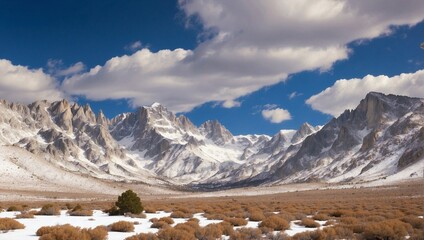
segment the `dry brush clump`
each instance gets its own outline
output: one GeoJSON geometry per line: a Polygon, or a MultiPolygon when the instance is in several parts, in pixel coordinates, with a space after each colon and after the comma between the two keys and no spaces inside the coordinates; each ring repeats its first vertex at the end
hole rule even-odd
{"type": "Polygon", "coordinates": [[[164,221],[162,221],[156,220],[158,221],[154,221],[151,225],[150,228],[158,228],[156,229],[168,228],[170,227],[168,223],[164,221]]]}
{"type": "Polygon", "coordinates": [[[91,229],[92,228],[86,229],[87,228],[80,229],[82,228],[72,226],[68,224],[63,225],[51,226],[46,227],[42,227],[37,230],[36,235],[40,237],[39,240],[97,240],[106,240],[108,233],[105,227],[101,226],[91,229]]]}
{"type": "Polygon", "coordinates": [[[125,240],[159,240],[159,239],[156,234],[152,233],[142,233],[138,234],[125,238],[125,240]]]}
{"type": "Polygon", "coordinates": [[[223,232],[222,225],[218,224],[210,224],[206,226],[197,230],[195,234],[195,237],[200,240],[207,240],[220,239],[223,234],[223,232]]]}
{"type": "Polygon", "coordinates": [[[313,220],[314,219],[308,218],[303,218],[300,223],[300,225],[305,226],[307,228],[316,228],[320,227],[320,224],[313,220]]]}
{"type": "Polygon", "coordinates": [[[134,231],[134,224],[133,222],[123,221],[119,221],[114,223],[113,223],[108,226],[108,230],[110,231],[117,232],[130,232],[134,231]]]}
{"type": "Polygon", "coordinates": [[[158,220],[158,221],[162,221],[170,225],[174,223],[174,220],[170,217],[163,217],[159,219],[158,220]]]}
{"type": "Polygon", "coordinates": [[[240,228],[233,232],[230,236],[230,240],[254,240],[261,239],[262,237],[262,233],[259,229],[255,228],[240,228]]]}
{"type": "Polygon", "coordinates": [[[273,215],[263,220],[259,225],[260,228],[264,227],[269,228],[275,231],[281,231],[289,229],[290,225],[288,221],[276,215],[273,215]]]}
{"type": "Polygon", "coordinates": [[[27,219],[34,218],[34,213],[35,215],[37,211],[22,211],[22,212],[14,217],[17,219],[27,219]]]}
{"type": "Polygon", "coordinates": [[[60,215],[60,208],[58,206],[51,204],[47,204],[43,206],[42,206],[41,210],[36,213],[35,215],[50,215],[48,216],[56,215],[60,215]]]}
{"type": "Polygon", "coordinates": [[[26,227],[23,224],[13,219],[9,218],[0,218],[0,231],[4,231],[20,229],[24,229],[26,227]]]}
{"type": "Polygon", "coordinates": [[[91,216],[93,215],[93,211],[92,210],[84,209],[83,208],[80,204],[77,204],[76,206],[68,211],[68,214],[71,216],[91,216]]]}
{"type": "Polygon", "coordinates": [[[185,212],[177,210],[177,211],[171,213],[170,217],[173,218],[192,218],[193,216],[193,214],[189,212],[185,212]]]}
{"type": "Polygon", "coordinates": [[[246,219],[242,218],[224,218],[224,219],[225,222],[229,222],[231,225],[236,226],[243,226],[247,225],[248,221],[246,219]]]}

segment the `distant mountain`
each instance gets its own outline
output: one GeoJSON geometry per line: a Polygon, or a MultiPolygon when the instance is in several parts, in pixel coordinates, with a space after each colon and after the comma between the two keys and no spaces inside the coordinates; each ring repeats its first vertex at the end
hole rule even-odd
{"type": "Polygon", "coordinates": [[[185,115],[177,116],[158,103],[148,106],[139,108],[134,112],[121,114],[112,119],[107,119],[102,112],[95,115],[89,105],[82,106],[64,100],[56,102],[39,101],[28,105],[0,101],[0,145],[16,147],[24,149],[45,162],[63,170],[101,179],[116,181],[133,181],[154,184],[188,185],[199,188],[242,186],[264,183],[283,183],[316,181],[337,182],[353,182],[379,180],[387,178],[402,179],[423,175],[424,162],[424,104],[422,99],[376,93],[372,92],[365,97],[355,110],[346,110],[341,116],[333,119],[324,126],[312,126],[306,122],[297,130],[281,130],[273,136],[261,135],[245,135],[235,136],[216,120],[207,121],[197,128],[185,115]]]}

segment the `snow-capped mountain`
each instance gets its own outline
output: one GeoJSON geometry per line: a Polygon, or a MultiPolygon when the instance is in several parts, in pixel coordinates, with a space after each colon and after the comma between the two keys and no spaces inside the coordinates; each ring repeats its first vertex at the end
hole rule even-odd
{"type": "Polygon", "coordinates": [[[347,110],[337,118],[333,119],[314,134],[307,137],[302,143],[296,154],[286,159],[274,173],[274,180],[286,182],[327,180],[331,182],[350,181],[367,181],[390,178],[405,178],[422,175],[424,168],[424,99],[392,95],[385,95],[380,93],[370,92],[360,103],[355,110],[347,110]]]}
{"type": "Polygon", "coordinates": [[[83,175],[115,181],[132,181],[159,184],[189,185],[195,187],[240,186],[262,183],[281,183],[315,181],[339,182],[348,181],[368,181],[386,178],[408,178],[412,176],[422,176],[424,165],[424,104],[422,99],[376,93],[369,93],[355,110],[346,110],[341,116],[333,119],[324,126],[312,126],[306,122],[297,130],[281,130],[273,136],[261,135],[245,135],[235,136],[216,120],[208,121],[197,127],[184,115],[177,116],[158,103],[148,106],[139,108],[134,112],[121,114],[112,119],[107,119],[102,112],[94,114],[89,105],[82,106],[65,100],[56,102],[39,101],[28,105],[0,101],[0,145],[22,148],[48,164],[70,172],[77,172],[83,175]]]}

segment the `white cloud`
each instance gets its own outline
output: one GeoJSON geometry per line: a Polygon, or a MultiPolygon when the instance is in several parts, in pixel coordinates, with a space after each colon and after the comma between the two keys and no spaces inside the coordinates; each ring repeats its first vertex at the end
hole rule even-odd
{"type": "Polygon", "coordinates": [[[141,41],[136,41],[132,43],[126,46],[125,45],[125,49],[130,51],[134,51],[138,50],[142,48],[142,44],[141,41]]]}
{"type": "Polygon", "coordinates": [[[8,60],[0,59],[0,98],[15,102],[28,103],[38,100],[58,100],[64,97],[63,93],[58,88],[58,84],[54,78],[47,74],[41,69],[30,69],[26,66],[14,65],[8,60]]]}
{"type": "Polygon", "coordinates": [[[230,108],[239,107],[241,106],[241,102],[233,100],[226,100],[228,101],[224,101],[222,104],[223,107],[226,108],[230,108]]]}
{"type": "Polygon", "coordinates": [[[48,73],[56,77],[68,77],[82,72],[85,70],[85,66],[82,62],[78,62],[66,68],[63,67],[63,61],[58,59],[49,59],[47,63],[47,69],[48,73]]]}
{"type": "Polygon", "coordinates": [[[249,0],[180,0],[179,5],[189,19],[196,19],[204,28],[202,35],[210,36],[193,50],[176,49],[153,52],[147,49],[141,49],[133,54],[112,58],[102,66],[98,66],[85,73],[66,79],[63,85],[68,94],[81,95],[93,100],[116,99],[121,98],[130,99],[134,105],[144,105],[158,101],[177,112],[188,111],[201,104],[211,101],[224,102],[226,106],[230,106],[231,101],[261,88],[283,81],[290,74],[305,70],[318,69],[324,70],[330,68],[335,61],[346,59],[350,51],[345,45],[354,40],[372,38],[389,33],[391,25],[414,24],[423,20],[424,4],[421,0],[401,1],[394,0],[352,1],[319,0],[313,1],[269,0],[265,1],[249,0]]]}
{"type": "Polygon", "coordinates": [[[299,93],[295,91],[291,93],[288,95],[288,98],[291,100],[296,97],[303,95],[303,93],[299,93]]]}
{"type": "Polygon", "coordinates": [[[381,92],[387,94],[393,94],[424,98],[424,70],[420,70],[414,73],[406,73],[390,77],[384,75],[376,76],[368,75],[361,79],[356,78],[352,79],[342,79],[335,82],[334,85],[311,97],[306,101],[313,109],[335,116],[339,115],[346,109],[354,109],[359,104],[360,100],[364,98],[368,92],[372,91],[381,92]]]}
{"type": "Polygon", "coordinates": [[[291,118],[291,114],[287,110],[279,108],[276,108],[272,109],[265,109],[261,112],[263,117],[273,123],[280,123],[284,121],[292,119],[291,118]]]}

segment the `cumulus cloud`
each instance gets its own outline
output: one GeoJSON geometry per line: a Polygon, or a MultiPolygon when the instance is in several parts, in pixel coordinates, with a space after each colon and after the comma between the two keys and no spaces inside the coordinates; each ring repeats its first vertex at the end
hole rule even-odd
{"type": "Polygon", "coordinates": [[[361,79],[356,78],[352,79],[342,79],[335,82],[334,85],[315,95],[307,99],[306,103],[308,104],[314,109],[330,115],[337,116],[341,114],[346,109],[353,109],[359,104],[360,100],[364,98],[368,92],[374,91],[389,94],[405,95],[407,96],[424,98],[424,70],[420,70],[414,73],[405,73],[391,77],[383,75],[377,76],[368,75],[361,79]]]}
{"type": "Polygon", "coordinates": [[[56,80],[48,74],[44,73],[42,69],[30,69],[26,66],[14,65],[8,60],[0,59],[0,96],[4,99],[15,102],[30,103],[36,100],[52,100],[50,101],[58,100],[64,97],[63,93],[58,88],[58,84],[56,80]]]}
{"type": "Polygon", "coordinates": [[[172,111],[183,112],[188,111],[201,104],[211,101],[222,102],[224,107],[232,107],[236,103],[235,99],[264,87],[283,81],[290,74],[305,70],[318,69],[325,70],[330,68],[334,62],[348,58],[349,50],[345,45],[351,41],[372,38],[389,33],[392,25],[415,24],[423,19],[424,3],[420,0],[403,1],[391,0],[360,1],[326,0],[309,1],[273,0],[263,1],[251,0],[180,0],[179,5],[189,21],[197,21],[202,25],[204,30],[200,35],[209,36],[193,50],[178,49],[153,52],[147,49],[141,49],[133,54],[112,58],[103,65],[94,67],[88,72],[67,78],[62,85],[68,94],[81,95],[93,100],[116,99],[122,98],[129,99],[135,105],[145,105],[156,101],[168,106],[172,111]]]}
{"type": "Polygon", "coordinates": [[[261,111],[262,115],[265,119],[270,121],[272,123],[280,123],[284,121],[292,119],[291,118],[291,114],[287,110],[280,108],[273,108],[269,109],[265,109],[261,111]]]}

